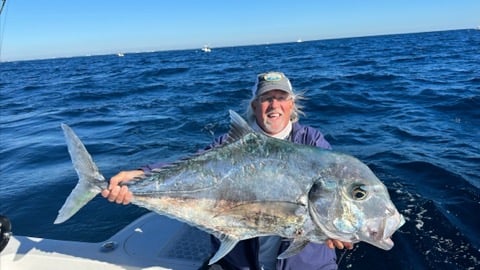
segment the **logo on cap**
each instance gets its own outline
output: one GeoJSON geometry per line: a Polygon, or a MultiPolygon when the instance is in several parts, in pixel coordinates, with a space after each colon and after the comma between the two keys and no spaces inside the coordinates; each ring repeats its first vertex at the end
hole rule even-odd
{"type": "Polygon", "coordinates": [[[276,81],[280,81],[282,78],[282,74],[280,73],[275,72],[272,72],[265,74],[263,77],[264,80],[267,81],[272,82],[276,81]]]}

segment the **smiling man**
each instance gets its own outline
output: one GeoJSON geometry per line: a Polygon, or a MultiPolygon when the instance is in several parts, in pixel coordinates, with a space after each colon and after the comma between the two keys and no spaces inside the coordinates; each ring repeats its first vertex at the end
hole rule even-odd
{"type": "MultiPolygon", "coordinates": [[[[253,129],[268,136],[291,141],[295,143],[315,146],[326,149],[332,148],[321,132],[311,127],[302,125],[298,122],[301,111],[298,102],[302,97],[294,92],[289,79],[281,72],[268,72],[257,75],[256,83],[252,89],[252,98],[247,109],[247,118],[253,129]]],[[[273,269],[282,270],[304,269],[302,270],[319,269],[330,270],[337,269],[336,258],[334,247],[341,248],[353,248],[352,243],[346,243],[336,240],[330,239],[324,244],[309,243],[301,252],[294,256],[279,261],[276,257],[289,247],[290,241],[283,241],[279,236],[266,236],[242,241],[225,257],[218,263],[225,269],[258,269],[269,270],[273,269]]],[[[224,135],[216,144],[220,144],[226,139],[224,135]]]]}
{"type": "Polygon", "coordinates": [[[295,97],[289,80],[285,77],[283,73],[275,72],[269,72],[271,73],[260,74],[257,78],[257,82],[254,88],[254,100],[252,100],[251,105],[256,121],[252,121],[256,129],[274,137],[278,136],[282,136],[282,133],[290,133],[292,127],[292,123],[290,118],[295,107],[294,99],[295,97]]]}
{"type": "MultiPolygon", "coordinates": [[[[295,93],[288,78],[282,72],[268,72],[257,75],[256,83],[252,89],[252,97],[247,108],[247,120],[253,129],[268,136],[290,141],[294,143],[310,145],[326,149],[331,149],[330,145],[326,140],[321,132],[311,127],[302,125],[298,122],[301,111],[298,102],[301,96],[295,93]]],[[[278,261],[277,256],[287,249],[290,242],[277,236],[265,236],[241,241],[224,257],[209,269],[240,270],[292,270],[296,269],[309,270],[317,269],[328,270],[337,269],[336,256],[334,248],[353,248],[353,244],[330,239],[324,244],[308,243],[298,254],[278,261]]],[[[166,164],[160,163],[144,167],[139,170],[123,171],[112,177],[108,189],[103,190],[102,195],[112,202],[127,204],[134,197],[126,185],[119,186],[119,182],[126,182],[147,172],[166,164]]],[[[210,149],[226,142],[228,138],[227,134],[217,138],[213,144],[205,149],[210,149]]],[[[219,240],[212,236],[213,254],[220,247],[219,240]]]]}

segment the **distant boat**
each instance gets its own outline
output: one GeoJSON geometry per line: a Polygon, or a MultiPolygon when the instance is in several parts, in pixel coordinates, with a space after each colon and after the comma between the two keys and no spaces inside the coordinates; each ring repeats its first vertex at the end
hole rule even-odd
{"type": "Polygon", "coordinates": [[[124,53],[117,53],[117,56],[122,57],[124,56],[124,53]]]}
{"type": "Polygon", "coordinates": [[[297,39],[297,42],[300,43],[302,42],[302,39],[297,39]]]}
{"type": "Polygon", "coordinates": [[[204,52],[211,52],[211,48],[207,45],[204,45],[201,50],[204,52]]]}

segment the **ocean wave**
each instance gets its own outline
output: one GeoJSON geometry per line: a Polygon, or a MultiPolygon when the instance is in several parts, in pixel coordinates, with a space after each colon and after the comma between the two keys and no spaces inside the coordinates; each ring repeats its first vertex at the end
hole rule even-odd
{"type": "Polygon", "coordinates": [[[479,247],[478,219],[480,180],[480,146],[477,138],[480,131],[479,90],[478,31],[449,31],[443,32],[382,36],[267,45],[220,48],[210,55],[194,50],[142,53],[118,57],[114,55],[1,63],[0,70],[2,77],[0,96],[0,170],[3,182],[0,192],[3,213],[13,218],[16,234],[51,238],[102,241],[146,211],[141,209],[114,205],[101,198],[96,199],[68,223],[55,227],[51,224],[64,198],[75,184],[76,178],[65,144],[60,123],[70,124],[84,142],[107,178],[121,170],[132,169],[157,161],[173,161],[194,153],[228,130],[228,109],[243,113],[247,107],[256,74],[270,70],[282,70],[289,76],[295,89],[304,93],[307,99],[302,101],[306,115],[299,121],[320,129],[335,150],[353,155],[365,162],[386,185],[396,206],[408,221],[394,236],[395,247],[387,252],[362,243],[340,256],[340,268],[375,269],[474,269],[480,260],[479,247]],[[93,215],[99,217],[86,225],[84,220],[93,215]]]}
{"type": "Polygon", "coordinates": [[[400,77],[394,74],[381,74],[372,72],[369,72],[365,73],[353,74],[344,76],[344,79],[352,81],[360,82],[363,81],[368,82],[372,82],[389,81],[387,82],[393,81],[402,77],[400,77]]]}

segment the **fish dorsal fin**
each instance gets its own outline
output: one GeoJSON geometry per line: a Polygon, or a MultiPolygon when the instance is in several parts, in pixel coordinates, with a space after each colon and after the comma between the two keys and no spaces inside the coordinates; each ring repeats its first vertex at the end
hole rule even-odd
{"type": "MultiPolygon", "coordinates": [[[[230,118],[230,129],[228,133],[225,145],[236,141],[248,134],[255,132],[243,118],[233,110],[229,110],[230,118]]],[[[198,156],[205,153],[207,151],[200,151],[200,152],[171,163],[164,164],[159,168],[152,169],[151,172],[157,173],[161,173],[167,169],[172,169],[176,167],[180,166],[189,160],[198,156]]],[[[208,150],[208,152],[216,147],[208,150]]],[[[149,175],[147,172],[147,178],[149,175]]]]}
{"type": "Polygon", "coordinates": [[[276,258],[280,259],[284,259],[292,256],[295,255],[301,251],[301,250],[310,242],[304,239],[294,239],[287,249],[276,258]]]}
{"type": "Polygon", "coordinates": [[[253,133],[254,131],[244,119],[238,114],[234,111],[233,110],[229,110],[231,124],[230,129],[228,133],[227,143],[230,143],[235,141],[250,133],[253,133]]]}
{"type": "Polygon", "coordinates": [[[213,257],[212,257],[209,262],[209,266],[216,262],[222,258],[232,250],[239,241],[239,240],[228,236],[224,234],[223,234],[218,238],[221,242],[221,244],[219,248],[213,257]]]}

